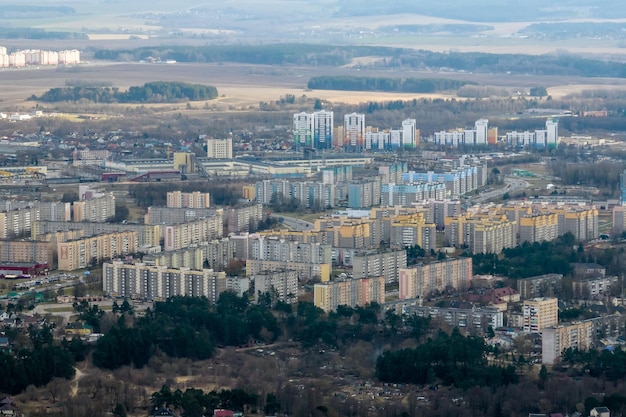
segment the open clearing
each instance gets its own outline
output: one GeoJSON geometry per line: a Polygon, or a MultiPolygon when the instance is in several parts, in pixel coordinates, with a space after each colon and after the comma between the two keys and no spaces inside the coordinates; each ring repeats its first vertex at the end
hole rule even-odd
{"type": "MultiPolygon", "coordinates": [[[[546,86],[555,98],[590,89],[626,89],[626,79],[479,74],[441,72],[431,73],[412,71],[355,70],[354,68],[276,66],[238,64],[187,64],[93,63],[75,67],[6,69],[0,70],[0,112],[24,111],[33,107],[34,103],[26,100],[33,94],[40,95],[52,87],[64,87],[69,80],[112,86],[124,89],[153,81],[176,81],[217,86],[220,98],[207,102],[192,103],[192,107],[224,111],[258,109],[259,102],[277,100],[287,94],[317,98],[335,103],[358,103],[372,101],[403,100],[424,97],[453,98],[455,94],[415,94],[376,92],[360,92],[321,90],[308,90],[306,84],[311,77],[321,75],[344,75],[380,77],[446,78],[473,81],[482,85],[512,88],[527,88],[539,85],[546,86]]],[[[177,110],[186,107],[182,104],[154,105],[177,110]]]]}

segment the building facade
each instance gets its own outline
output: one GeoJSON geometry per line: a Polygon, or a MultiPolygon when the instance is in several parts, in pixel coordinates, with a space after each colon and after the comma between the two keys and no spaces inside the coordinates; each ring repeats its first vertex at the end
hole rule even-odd
{"type": "Polygon", "coordinates": [[[226,290],[226,276],[224,272],[216,272],[210,269],[196,270],[191,270],[187,268],[175,269],[162,266],[149,266],[141,263],[129,264],[119,261],[103,263],[103,290],[106,294],[116,297],[121,297],[137,299],[164,300],[176,295],[199,297],[207,297],[212,303],[216,303],[221,293],[226,290]]]}
{"type": "Polygon", "coordinates": [[[399,278],[399,298],[403,299],[422,298],[434,293],[441,292],[451,289],[454,290],[461,290],[469,288],[473,274],[472,258],[457,258],[419,265],[400,269],[399,278]]]}
{"type": "Polygon", "coordinates": [[[523,331],[531,333],[537,333],[548,327],[552,327],[558,324],[558,298],[550,298],[542,297],[532,299],[524,300],[522,309],[523,319],[523,331]]]}
{"type": "Polygon", "coordinates": [[[62,271],[71,271],[88,267],[103,261],[113,259],[117,257],[129,255],[136,253],[138,248],[138,244],[137,233],[133,231],[125,231],[116,233],[110,233],[64,242],[57,243],[58,263],[58,269],[62,271]]]}
{"type": "Polygon", "coordinates": [[[314,304],[326,312],[335,311],[339,305],[343,305],[351,307],[364,306],[373,302],[380,304],[384,303],[385,299],[385,277],[371,277],[367,278],[333,281],[315,284],[314,289],[314,304]]]}

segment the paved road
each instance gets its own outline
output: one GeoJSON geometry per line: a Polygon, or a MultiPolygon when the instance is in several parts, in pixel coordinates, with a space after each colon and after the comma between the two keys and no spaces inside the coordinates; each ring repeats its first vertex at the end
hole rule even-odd
{"type": "Polygon", "coordinates": [[[528,182],[520,178],[508,177],[504,179],[505,185],[504,187],[499,188],[482,193],[467,200],[469,204],[475,204],[482,203],[486,201],[502,197],[506,193],[510,193],[520,191],[530,186],[528,182]]]}
{"type": "Polygon", "coordinates": [[[289,228],[296,231],[312,230],[314,225],[313,223],[307,222],[303,220],[296,218],[284,216],[280,214],[271,214],[270,217],[278,219],[282,219],[282,223],[289,228]]]}

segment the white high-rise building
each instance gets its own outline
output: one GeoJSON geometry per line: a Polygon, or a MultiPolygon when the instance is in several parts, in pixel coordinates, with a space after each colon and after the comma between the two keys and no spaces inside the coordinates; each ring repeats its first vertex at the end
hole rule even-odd
{"type": "Polygon", "coordinates": [[[207,140],[207,157],[211,159],[232,159],[233,153],[232,138],[227,138],[219,139],[211,138],[207,140]]]}
{"type": "Polygon", "coordinates": [[[343,147],[351,150],[360,151],[364,149],[365,131],[365,114],[352,113],[344,116],[344,134],[343,147]]]}
{"type": "Polygon", "coordinates": [[[294,148],[297,150],[306,147],[313,147],[313,116],[311,113],[301,112],[293,115],[293,130],[294,148]]]}
{"type": "Polygon", "coordinates": [[[414,148],[418,145],[419,141],[416,134],[416,119],[405,119],[402,123],[402,146],[405,147],[414,148]]]}
{"type": "Polygon", "coordinates": [[[488,136],[488,119],[480,119],[475,122],[475,145],[486,145],[488,136]]]}
{"type": "Polygon", "coordinates": [[[334,116],[332,111],[321,110],[317,112],[313,113],[313,144],[315,149],[330,149],[333,145],[333,132],[334,116]]]}
{"type": "Polygon", "coordinates": [[[556,146],[558,143],[558,119],[548,119],[546,122],[547,137],[547,141],[546,146],[556,146]]]}

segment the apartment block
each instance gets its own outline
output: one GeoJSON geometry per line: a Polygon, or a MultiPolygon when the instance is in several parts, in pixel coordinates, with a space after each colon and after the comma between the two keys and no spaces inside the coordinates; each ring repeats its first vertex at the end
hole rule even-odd
{"type": "Polygon", "coordinates": [[[526,300],[524,300],[522,309],[523,319],[523,331],[528,332],[537,333],[548,327],[552,327],[558,324],[558,298],[550,298],[542,297],[526,300]]]}
{"type": "Polygon", "coordinates": [[[101,234],[114,233],[126,231],[133,231],[137,233],[137,246],[160,246],[162,237],[162,231],[161,226],[157,225],[126,224],[108,223],[96,223],[86,222],[78,224],[70,222],[38,221],[33,223],[33,228],[31,231],[31,239],[36,240],[41,240],[40,236],[43,234],[72,231],[80,227],[85,237],[101,234]]]}
{"type": "Polygon", "coordinates": [[[322,182],[300,181],[292,182],[285,180],[275,179],[259,181],[255,185],[255,202],[262,204],[270,204],[278,198],[285,199],[285,201],[291,201],[291,199],[297,199],[300,204],[308,208],[313,207],[326,208],[335,206],[336,192],[336,188],[332,182],[322,182]]]}
{"type": "Polygon", "coordinates": [[[385,302],[385,277],[374,277],[326,282],[315,284],[314,289],[314,304],[326,312],[335,311],[339,305],[343,305],[351,307],[362,306],[375,302],[381,304],[385,302]]]}
{"type": "Polygon", "coordinates": [[[389,243],[391,248],[403,248],[410,246],[418,245],[425,250],[436,249],[436,224],[427,222],[424,212],[419,212],[414,214],[398,215],[391,220],[390,226],[389,243]]]}
{"type": "Polygon", "coordinates": [[[232,138],[225,138],[221,139],[211,138],[207,140],[207,157],[211,159],[233,159],[233,151],[232,138]]]}
{"type": "Polygon", "coordinates": [[[183,295],[181,296],[207,297],[212,303],[216,303],[221,293],[226,290],[226,276],[224,272],[216,272],[210,269],[196,270],[191,270],[187,268],[175,269],[162,266],[149,266],[142,263],[129,264],[119,261],[103,263],[103,291],[110,296],[154,300],[165,300],[173,296],[183,295]]]}
{"type": "Polygon", "coordinates": [[[188,268],[194,270],[199,270],[209,268],[218,271],[222,271],[228,264],[232,260],[237,258],[236,253],[235,242],[228,238],[224,238],[189,246],[191,247],[180,249],[181,250],[162,252],[145,256],[141,259],[145,264],[160,266],[165,266],[175,268],[188,268]]]}
{"type": "Polygon", "coordinates": [[[224,209],[198,208],[185,208],[163,207],[154,207],[150,206],[144,218],[144,223],[152,225],[160,224],[163,225],[171,225],[189,222],[217,215],[222,215],[224,209]]]}
{"type": "MultiPolygon", "coordinates": [[[[590,299],[600,298],[610,293],[612,289],[616,288],[619,284],[619,278],[616,276],[599,276],[595,277],[590,277],[574,279],[572,285],[574,297],[581,299],[590,299]]],[[[621,287],[620,289],[617,291],[621,291],[621,287]]]]}
{"type": "Polygon", "coordinates": [[[112,193],[99,197],[95,197],[87,199],[81,201],[77,201],[72,204],[73,216],[73,222],[105,222],[110,218],[115,216],[115,197],[112,193]]]}
{"type": "Polygon", "coordinates": [[[269,274],[260,274],[251,276],[251,279],[254,280],[255,286],[255,300],[258,304],[259,299],[259,295],[269,292],[276,295],[278,300],[290,304],[296,303],[298,299],[298,275],[296,271],[292,270],[281,270],[279,271],[273,271],[269,274]]]}
{"type": "Polygon", "coordinates": [[[63,242],[57,244],[58,261],[58,269],[64,271],[70,271],[85,268],[103,261],[122,256],[133,254],[137,252],[138,245],[137,233],[132,231],[123,231],[123,232],[103,234],[71,241],[63,242]]]}
{"type": "Polygon", "coordinates": [[[50,242],[25,240],[0,240],[0,262],[24,262],[42,264],[46,264],[51,269],[54,264],[54,244],[50,242]]]}
{"type": "Polygon", "coordinates": [[[41,201],[36,203],[40,210],[39,220],[58,221],[65,221],[67,222],[71,221],[72,207],[71,203],[55,202],[45,202],[41,201]]]}
{"type": "Polygon", "coordinates": [[[365,115],[363,114],[352,113],[344,115],[344,128],[342,142],[338,146],[345,149],[346,151],[361,152],[364,150],[365,140],[365,115]]]}
{"type": "Polygon", "coordinates": [[[373,276],[381,276],[385,277],[386,283],[391,283],[398,282],[399,276],[399,272],[401,268],[406,268],[407,258],[405,249],[396,251],[378,252],[367,253],[356,255],[352,260],[354,278],[363,278],[373,276]]]}
{"type": "Polygon", "coordinates": [[[444,183],[440,182],[421,182],[419,183],[404,184],[398,183],[387,183],[382,185],[381,190],[381,206],[408,206],[428,200],[441,200],[445,199],[448,193],[444,183]]]}
{"type": "Polygon", "coordinates": [[[519,243],[529,242],[530,243],[546,241],[552,241],[558,237],[558,215],[555,213],[540,213],[519,218],[519,243]]]}
{"type": "Polygon", "coordinates": [[[237,207],[230,207],[226,209],[227,225],[229,233],[238,232],[248,232],[256,230],[259,223],[264,217],[263,204],[251,204],[237,207]]]}
{"type": "Polygon", "coordinates": [[[420,297],[425,297],[431,294],[445,291],[449,289],[462,290],[469,287],[473,274],[472,258],[458,258],[454,259],[448,259],[436,262],[418,265],[411,267],[400,269],[399,278],[399,299],[408,299],[420,297]]]}
{"type": "Polygon", "coordinates": [[[311,113],[302,112],[293,115],[293,131],[294,149],[299,150],[304,148],[325,149],[331,149],[333,146],[334,122],[334,115],[332,111],[321,110],[311,113]]]}
{"type": "Polygon", "coordinates": [[[275,236],[257,235],[251,241],[251,250],[250,259],[290,262],[319,263],[331,263],[331,258],[330,245],[313,242],[308,243],[290,240],[275,236]]]}
{"type": "Polygon", "coordinates": [[[517,280],[517,288],[521,299],[527,299],[539,297],[549,297],[558,294],[562,287],[563,275],[561,274],[545,274],[545,275],[523,278],[517,280]]]}
{"type": "Polygon", "coordinates": [[[173,208],[199,208],[206,209],[210,208],[210,193],[198,192],[200,191],[190,192],[173,191],[171,192],[167,192],[166,197],[166,207],[173,208]]]}
{"type": "Polygon", "coordinates": [[[348,185],[348,206],[351,208],[368,208],[374,206],[380,205],[381,201],[381,177],[376,177],[372,178],[366,178],[348,185]]]}
{"type": "Polygon", "coordinates": [[[0,239],[8,239],[24,235],[31,233],[32,223],[39,220],[40,210],[38,207],[28,207],[19,209],[0,212],[0,239]]]}
{"type": "Polygon", "coordinates": [[[502,249],[515,247],[517,243],[515,233],[516,223],[508,219],[505,215],[483,216],[462,215],[455,217],[449,217],[444,220],[445,228],[445,238],[449,245],[456,246],[467,246],[474,253],[500,253],[502,249]]]}
{"type": "Polygon", "coordinates": [[[406,309],[406,314],[426,318],[430,318],[460,329],[469,333],[482,335],[486,334],[489,328],[495,329],[503,326],[503,312],[493,307],[475,308],[477,307],[467,308],[456,308],[452,307],[446,308],[423,306],[414,306],[406,309]]]}
{"type": "Polygon", "coordinates": [[[172,225],[166,225],[162,227],[163,232],[164,246],[165,251],[177,250],[188,247],[191,245],[214,240],[223,237],[223,225],[222,210],[216,210],[215,216],[203,218],[191,222],[172,225]]]}
{"type": "Polygon", "coordinates": [[[312,279],[318,279],[323,282],[329,281],[332,269],[330,263],[287,262],[279,261],[262,260],[246,259],[246,275],[250,276],[283,270],[287,268],[297,273],[298,280],[302,282],[308,281],[312,279]]]}
{"type": "Polygon", "coordinates": [[[542,363],[550,365],[554,364],[557,359],[561,357],[562,353],[567,349],[575,349],[583,351],[589,350],[594,344],[593,323],[589,320],[586,321],[564,324],[552,327],[547,327],[542,330],[542,363]]]}

